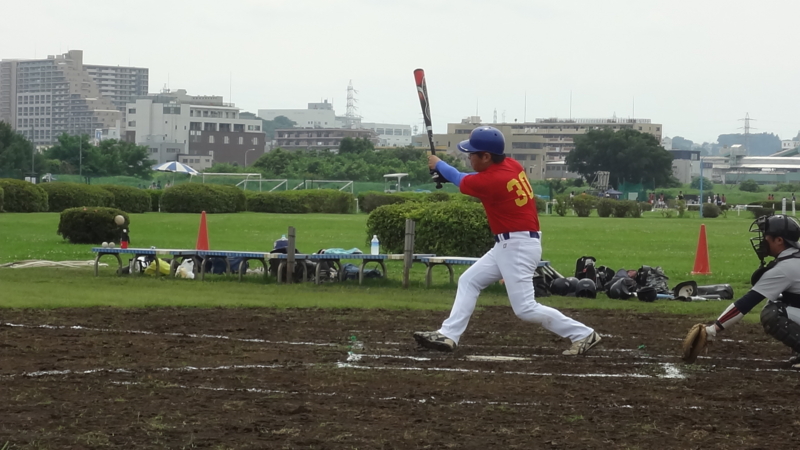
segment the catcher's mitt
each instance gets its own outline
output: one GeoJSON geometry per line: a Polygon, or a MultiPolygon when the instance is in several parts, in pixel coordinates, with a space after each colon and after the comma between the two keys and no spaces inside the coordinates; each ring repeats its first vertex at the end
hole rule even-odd
{"type": "Polygon", "coordinates": [[[694,363],[701,351],[702,351],[706,348],[708,340],[706,326],[702,324],[695,324],[689,331],[683,342],[682,349],[682,359],[688,363],[694,363]]]}

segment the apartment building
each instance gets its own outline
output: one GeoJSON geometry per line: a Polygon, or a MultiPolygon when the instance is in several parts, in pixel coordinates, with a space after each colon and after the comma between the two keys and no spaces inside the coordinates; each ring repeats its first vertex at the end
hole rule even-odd
{"type": "MultiPolygon", "coordinates": [[[[456,146],[461,141],[469,138],[470,131],[479,126],[492,126],[500,129],[506,140],[506,155],[518,161],[525,168],[528,178],[532,180],[540,180],[550,178],[577,178],[577,174],[566,171],[565,165],[551,163],[564,161],[567,155],[574,147],[574,137],[590,130],[606,127],[616,130],[633,129],[654,135],[660,142],[662,131],[661,124],[654,124],[648,119],[537,119],[533,122],[483,124],[479,116],[471,116],[458,123],[448,124],[447,134],[434,134],[434,143],[437,149],[446,149],[449,154],[462,157],[456,146]]],[[[419,137],[415,136],[413,140],[415,146],[429,147],[426,135],[419,137]]]]}
{"type": "Polygon", "coordinates": [[[140,97],[126,104],[126,140],[141,145],[146,145],[150,150],[150,157],[160,163],[171,161],[185,162],[198,170],[209,168],[214,162],[235,163],[241,166],[251,164],[265,152],[267,141],[260,119],[244,119],[240,117],[240,110],[231,103],[224,103],[222,96],[190,96],[183,89],[140,97]]]}
{"type": "Polygon", "coordinates": [[[374,145],[378,145],[378,139],[376,134],[372,130],[341,128],[293,128],[289,129],[279,129],[275,130],[274,147],[286,150],[308,150],[337,149],[342,139],[348,137],[356,139],[364,138],[370,140],[374,145]]]}
{"type": "Polygon", "coordinates": [[[9,123],[18,131],[24,134],[37,145],[51,145],[61,133],[95,135],[98,129],[102,135],[117,135],[124,122],[124,103],[134,96],[146,94],[148,85],[148,69],[129,67],[83,65],[83,51],[71,50],[61,55],[49,56],[45,59],[34,60],[0,59],[0,120],[9,123]]]}
{"type": "Polygon", "coordinates": [[[373,131],[377,137],[378,141],[377,147],[402,147],[411,145],[411,140],[412,130],[410,125],[382,123],[372,123],[362,122],[360,128],[373,131]]]}

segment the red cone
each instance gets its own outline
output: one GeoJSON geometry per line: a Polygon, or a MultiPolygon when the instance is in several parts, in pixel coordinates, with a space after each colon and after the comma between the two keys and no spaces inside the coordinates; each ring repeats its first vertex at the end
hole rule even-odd
{"type": "Polygon", "coordinates": [[[692,273],[694,275],[706,275],[711,274],[710,267],[708,250],[705,225],[701,223],[700,233],[694,266],[692,273]]]}
{"type": "Polygon", "coordinates": [[[205,211],[202,211],[201,216],[200,224],[196,246],[196,250],[209,250],[209,244],[205,211]]]}

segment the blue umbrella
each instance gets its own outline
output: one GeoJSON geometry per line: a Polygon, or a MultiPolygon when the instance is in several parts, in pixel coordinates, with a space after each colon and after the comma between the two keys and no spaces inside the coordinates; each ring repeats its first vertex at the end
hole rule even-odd
{"type": "MultiPolygon", "coordinates": [[[[152,170],[165,172],[182,173],[186,173],[192,176],[197,175],[200,173],[189,166],[176,161],[173,161],[157,165],[152,166],[152,170]]],[[[172,183],[174,184],[174,174],[172,183]]]]}
{"type": "Polygon", "coordinates": [[[187,173],[193,175],[199,174],[199,172],[189,166],[176,161],[171,161],[163,164],[152,166],[152,170],[165,172],[182,173],[187,173]]]}

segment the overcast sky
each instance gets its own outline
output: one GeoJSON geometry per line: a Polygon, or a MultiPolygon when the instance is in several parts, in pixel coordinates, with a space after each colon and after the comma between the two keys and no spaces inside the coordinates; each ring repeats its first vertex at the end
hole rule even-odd
{"type": "Polygon", "coordinates": [[[447,124],[477,113],[488,123],[497,109],[498,120],[519,121],[545,117],[570,118],[575,118],[644,117],[663,124],[665,136],[681,136],[699,142],[714,142],[719,134],[740,132],[746,112],[754,119],[752,132],[773,132],[788,140],[800,131],[800,64],[797,57],[799,1],[599,0],[573,1],[496,0],[492,1],[454,0],[299,0],[283,1],[261,0],[131,0],[124,2],[81,0],[6,0],[0,23],[0,58],[40,58],[74,49],[83,49],[86,64],[125,65],[150,68],[150,91],[185,88],[190,94],[223,95],[245,110],[276,108],[305,108],[307,103],[328,99],[342,116],[346,110],[347,85],[351,79],[357,91],[358,111],[365,121],[415,125],[422,121],[411,72],[419,67],[426,69],[435,132],[443,132],[447,124]]]}

